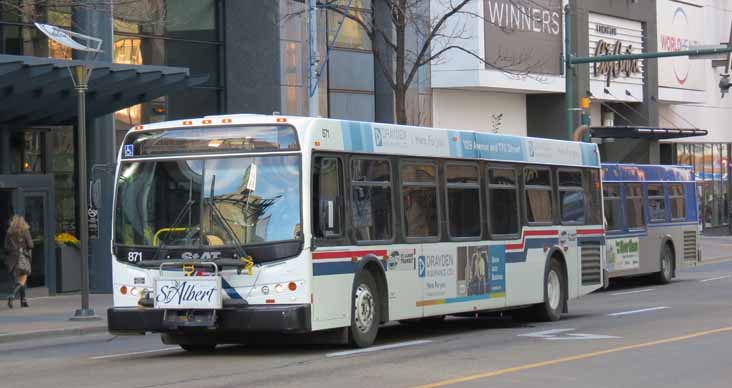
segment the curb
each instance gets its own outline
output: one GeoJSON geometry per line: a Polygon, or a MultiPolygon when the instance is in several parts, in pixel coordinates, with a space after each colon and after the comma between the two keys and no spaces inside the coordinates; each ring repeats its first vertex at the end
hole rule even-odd
{"type": "Polygon", "coordinates": [[[75,327],[58,329],[38,330],[0,334],[0,343],[9,343],[34,339],[73,336],[79,336],[93,334],[104,333],[108,332],[106,323],[102,325],[83,327],[75,327]]]}

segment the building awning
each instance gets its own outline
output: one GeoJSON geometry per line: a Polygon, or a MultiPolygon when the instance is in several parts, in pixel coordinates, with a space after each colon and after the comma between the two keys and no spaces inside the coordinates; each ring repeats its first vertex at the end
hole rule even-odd
{"type": "Polygon", "coordinates": [[[127,107],[151,100],[178,90],[201,84],[207,81],[209,75],[190,75],[188,68],[160,66],[115,64],[108,62],[87,62],[75,60],[71,61],[27,56],[0,55],[0,126],[17,127],[44,125],[59,125],[75,123],[78,109],[77,96],[68,67],[84,64],[91,65],[94,69],[88,82],[87,101],[87,117],[91,118],[114,112],[127,107]]]}
{"type": "Polygon", "coordinates": [[[630,127],[624,126],[622,127],[590,127],[590,133],[592,138],[601,138],[605,139],[612,138],[630,138],[639,139],[658,140],[680,138],[698,136],[704,136],[708,134],[708,130],[696,129],[658,128],[646,127],[630,127]]]}

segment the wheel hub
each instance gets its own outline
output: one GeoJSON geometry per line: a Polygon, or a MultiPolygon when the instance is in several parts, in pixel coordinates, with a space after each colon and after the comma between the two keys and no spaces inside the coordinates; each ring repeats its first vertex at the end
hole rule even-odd
{"type": "Polygon", "coordinates": [[[372,327],[374,319],[374,298],[369,288],[366,285],[362,284],[357,289],[354,304],[354,318],[356,326],[360,332],[367,333],[372,327]]]}
{"type": "Polygon", "coordinates": [[[547,281],[547,294],[549,306],[552,310],[556,310],[559,306],[560,302],[561,290],[561,286],[558,274],[552,269],[549,273],[547,281]]]}

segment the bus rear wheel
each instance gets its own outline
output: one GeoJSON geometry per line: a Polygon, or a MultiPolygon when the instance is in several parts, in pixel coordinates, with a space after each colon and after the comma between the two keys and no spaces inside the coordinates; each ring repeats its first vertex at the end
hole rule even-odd
{"type": "Polygon", "coordinates": [[[379,299],[378,289],[372,275],[367,271],[361,271],[355,277],[352,298],[353,305],[352,314],[351,325],[349,329],[349,342],[352,346],[360,348],[367,347],[374,343],[378,330],[380,320],[379,299]]]}
{"type": "Polygon", "coordinates": [[[660,271],[655,274],[655,279],[657,283],[662,284],[666,284],[670,282],[673,276],[673,269],[674,255],[672,250],[669,244],[664,244],[663,248],[661,252],[660,263],[660,271]]]}
{"type": "Polygon", "coordinates": [[[566,280],[561,262],[557,258],[552,258],[545,274],[544,279],[544,299],[543,303],[538,304],[533,307],[533,316],[539,321],[556,321],[560,319],[566,303],[567,298],[566,293],[567,287],[566,280]]]}

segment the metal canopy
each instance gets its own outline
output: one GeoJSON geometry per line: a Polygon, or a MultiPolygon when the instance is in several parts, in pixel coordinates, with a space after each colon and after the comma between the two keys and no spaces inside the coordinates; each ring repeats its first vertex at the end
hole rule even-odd
{"type": "Polygon", "coordinates": [[[658,140],[679,138],[699,136],[704,136],[708,134],[708,130],[696,129],[657,128],[645,127],[616,127],[594,127],[590,128],[591,138],[630,138],[639,139],[658,140]]]}
{"type": "Polygon", "coordinates": [[[208,75],[190,75],[188,68],[159,66],[114,64],[107,62],[87,62],[76,60],[71,61],[27,56],[0,55],[0,126],[15,127],[72,124],[77,116],[77,101],[76,94],[68,67],[82,64],[95,67],[88,84],[87,100],[88,117],[92,118],[106,114],[168,94],[174,91],[202,84],[208,80],[208,75]]]}

